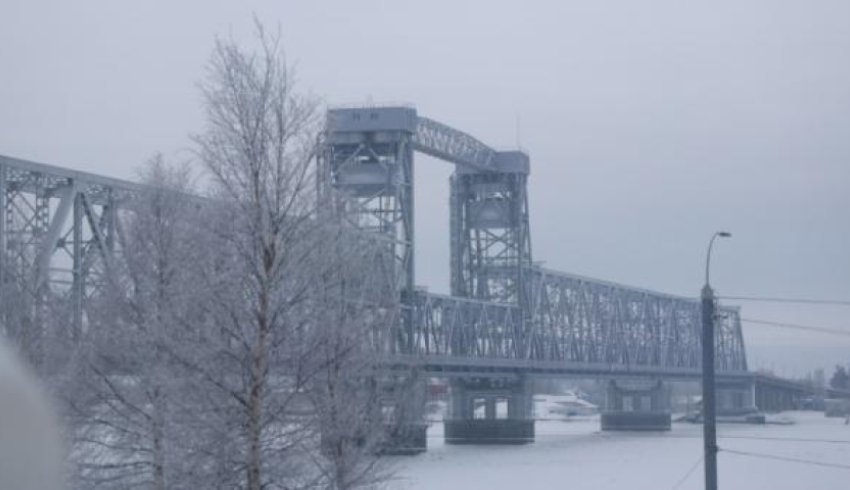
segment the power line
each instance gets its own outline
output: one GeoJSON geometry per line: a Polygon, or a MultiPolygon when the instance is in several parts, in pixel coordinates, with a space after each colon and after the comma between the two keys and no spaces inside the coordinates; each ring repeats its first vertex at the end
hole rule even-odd
{"type": "Polygon", "coordinates": [[[742,318],[741,321],[749,323],[770,326],[791,329],[801,330],[843,336],[850,336],[850,331],[824,327],[812,326],[788,323],[746,318],[742,318]]]}
{"type": "Polygon", "coordinates": [[[703,462],[704,456],[700,456],[700,458],[696,461],[694,465],[691,466],[685,474],[672,488],[672,490],[678,489],[681,485],[685,483],[690,476],[699,466],[703,462]]]}
{"type": "Polygon", "coordinates": [[[752,296],[717,296],[718,299],[726,300],[745,301],[771,302],[825,305],[850,306],[850,300],[837,300],[815,299],[787,298],[766,297],[752,296]]]}
{"type": "Polygon", "coordinates": [[[797,458],[781,456],[761,453],[757,453],[720,448],[719,450],[722,452],[759,458],[798,463],[826,467],[850,470],[850,465],[846,465],[835,463],[830,463],[818,461],[808,460],[797,458]]]}
{"type": "MultiPolygon", "coordinates": [[[[720,439],[760,440],[767,441],[792,442],[820,443],[850,445],[850,439],[824,439],[808,438],[786,437],[759,436],[741,435],[728,435],[720,434],[716,437],[720,439]]],[[[702,436],[698,434],[679,434],[667,433],[666,434],[655,436],[662,439],[669,438],[702,439],[702,436]]],[[[616,434],[616,438],[628,437],[643,438],[648,437],[645,435],[639,435],[629,436],[625,434],[616,434]]]]}
{"type": "MultiPolygon", "coordinates": [[[[742,435],[729,435],[719,434],[718,439],[756,440],[763,441],[793,442],[834,444],[845,445],[850,445],[850,439],[825,439],[807,438],[785,437],[758,436],[742,435]]],[[[658,437],[661,438],[688,438],[699,439],[703,436],[695,434],[665,434],[658,437]]],[[[643,436],[634,436],[638,438],[643,436]]]]}
{"type": "MultiPolygon", "coordinates": [[[[678,434],[668,433],[656,436],[646,435],[612,434],[611,436],[603,435],[598,432],[538,432],[534,435],[536,439],[552,437],[587,436],[601,436],[602,439],[609,439],[614,440],[627,438],[644,439],[651,437],[656,437],[659,439],[702,439],[702,435],[696,434],[678,434]]],[[[736,435],[727,435],[719,434],[718,439],[756,440],[761,441],[769,441],[799,443],[815,443],[845,445],[850,445],[850,439],[825,439],[805,438],[758,436],[736,435]]],[[[425,438],[437,440],[444,439],[444,435],[438,434],[427,434],[425,438]]],[[[536,421],[563,421],[563,419],[547,418],[533,419],[536,421]]],[[[513,438],[491,438],[487,440],[516,440],[513,438]]]]}
{"type": "Polygon", "coordinates": [[[762,440],[767,441],[796,442],[821,443],[836,444],[850,444],[850,440],[836,439],[823,439],[805,438],[783,437],[757,436],[735,435],[720,435],[719,438],[724,439],[762,440]]]}

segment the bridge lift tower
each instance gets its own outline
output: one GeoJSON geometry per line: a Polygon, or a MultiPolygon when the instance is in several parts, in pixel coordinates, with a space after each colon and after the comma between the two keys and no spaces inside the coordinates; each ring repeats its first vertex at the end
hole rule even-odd
{"type": "Polygon", "coordinates": [[[451,291],[453,296],[468,297],[490,301],[515,304],[529,312],[529,293],[525,276],[531,265],[531,250],[527,193],[527,179],[529,172],[529,158],[521,151],[498,152],[493,155],[493,169],[481,170],[459,166],[451,179],[451,291]]]}
{"type": "MultiPolygon", "coordinates": [[[[510,327],[521,330],[531,323],[530,281],[525,277],[532,265],[527,192],[529,157],[521,151],[496,151],[467,134],[421,116],[411,107],[359,107],[332,109],[328,114],[324,145],[320,160],[320,189],[334,188],[345,196],[342,214],[359,227],[385,237],[392,263],[386,266],[387,283],[401,306],[397,332],[389,342],[387,351],[403,355],[416,355],[417,313],[427,298],[415,290],[414,248],[414,151],[456,164],[450,183],[451,292],[453,297],[505,305],[518,310],[522,317],[510,327]]],[[[455,443],[475,439],[477,433],[492,432],[490,425],[511,424],[507,421],[493,421],[481,430],[472,429],[476,400],[486,402],[488,419],[494,414],[496,399],[507,400],[509,417],[532,433],[518,438],[521,443],[533,438],[533,422],[530,426],[531,402],[522,379],[498,380],[492,387],[488,380],[453,380],[453,416],[458,417],[455,443]]],[[[528,347],[517,343],[511,347],[519,354],[528,347]]],[[[505,336],[516,339],[524,338],[520,330],[505,336]]],[[[454,314],[468,314],[469,308],[458,307],[454,314]]]]}
{"type": "Polygon", "coordinates": [[[336,211],[362,230],[372,233],[385,240],[387,262],[379,264],[385,275],[383,283],[389,290],[389,296],[398,301],[401,307],[398,330],[387,346],[389,352],[400,353],[407,351],[412,338],[412,303],[415,291],[414,232],[414,202],[413,141],[417,125],[416,112],[411,109],[337,109],[329,112],[319,164],[319,189],[323,194],[320,199],[332,200],[330,190],[335,188],[343,197],[336,211]]]}
{"type": "Polygon", "coordinates": [[[435,121],[418,116],[415,109],[407,107],[359,108],[332,109],[329,113],[320,173],[321,182],[342,192],[347,198],[344,214],[361,228],[385,236],[393,263],[387,270],[389,282],[398,293],[403,309],[409,312],[415,299],[414,234],[414,150],[456,164],[456,169],[451,179],[450,207],[451,247],[451,295],[514,305],[528,311],[529,293],[525,276],[531,265],[531,249],[527,192],[529,157],[521,151],[495,151],[472,137],[435,121]]]}

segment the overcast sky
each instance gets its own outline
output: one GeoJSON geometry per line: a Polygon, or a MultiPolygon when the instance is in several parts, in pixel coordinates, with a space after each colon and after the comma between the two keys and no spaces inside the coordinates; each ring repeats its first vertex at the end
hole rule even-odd
{"type": "MultiPolygon", "coordinates": [[[[300,87],[331,104],[401,102],[414,104],[420,113],[470,133],[498,149],[522,145],[531,154],[530,196],[533,256],[552,268],[681,295],[699,295],[706,243],[714,230],[729,229],[735,236],[716,245],[711,277],[718,294],[850,300],[850,3],[845,0],[623,1],[322,1],[73,1],[4,0],[0,7],[0,153],[128,179],[154,151],[179,161],[190,158],[188,134],[201,130],[202,114],[198,89],[216,34],[252,46],[252,13],[281,33],[289,60],[297,66],[300,87]]],[[[416,177],[417,282],[439,292],[448,291],[448,164],[419,156],[416,177]]],[[[850,363],[850,337],[815,335],[744,325],[751,365],[771,367],[787,374],[819,364],[850,363]]],[[[849,308],[743,303],[743,317],[790,322],[850,330],[849,308]]]]}

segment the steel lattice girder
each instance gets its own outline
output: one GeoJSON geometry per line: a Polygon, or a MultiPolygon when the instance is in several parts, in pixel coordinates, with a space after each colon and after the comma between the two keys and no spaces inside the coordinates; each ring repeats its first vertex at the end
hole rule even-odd
{"type": "Polygon", "coordinates": [[[517,306],[429,293],[417,293],[414,303],[414,320],[415,330],[412,354],[428,356],[452,356],[512,359],[522,357],[522,346],[515,341],[522,338],[521,332],[522,326],[521,310],[517,306]]]}
{"type": "Polygon", "coordinates": [[[473,137],[436,121],[420,116],[417,120],[415,139],[415,149],[429,155],[449,162],[483,171],[496,169],[496,152],[489,147],[473,137]]]}
{"type": "MultiPolygon", "coordinates": [[[[677,368],[699,368],[701,364],[701,335],[700,304],[697,299],[678,297],[591,279],[536,268],[528,275],[531,285],[533,302],[531,315],[533,326],[530,330],[531,357],[549,360],[561,360],[569,362],[599,362],[620,364],[677,368]]],[[[738,308],[721,307],[718,313],[716,333],[716,366],[719,371],[745,371],[747,366],[738,308]]]]}
{"type": "MultiPolygon", "coordinates": [[[[473,359],[499,361],[520,361],[549,366],[616,366],[624,372],[646,370],[697,373],[701,367],[700,305],[697,299],[677,297],[534,268],[527,276],[532,283],[534,306],[531,321],[525,321],[519,308],[512,305],[425,293],[416,296],[414,319],[415,329],[412,350],[396,350],[414,356],[473,359]]],[[[716,342],[717,370],[721,372],[745,372],[747,367],[738,309],[721,307],[717,321],[716,342]]]]}
{"type": "MultiPolygon", "coordinates": [[[[106,284],[116,242],[117,226],[117,209],[120,203],[132,197],[143,187],[137,184],[23,160],[0,156],[0,204],[3,214],[0,224],[0,280],[3,304],[13,300],[12,294],[24,294],[18,299],[33,310],[29,313],[38,322],[44,309],[56,304],[69,307],[73,324],[73,334],[79,334],[82,328],[87,297],[98,293],[106,284]]],[[[5,328],[12,328],[3,321],[5,328]]]]}

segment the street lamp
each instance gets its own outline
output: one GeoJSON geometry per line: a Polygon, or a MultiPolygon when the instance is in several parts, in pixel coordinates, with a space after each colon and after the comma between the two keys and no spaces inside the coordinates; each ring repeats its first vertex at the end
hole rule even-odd
{"type": "Polygon", "coordinates": [[[702,388],[704,447],[705,490],[717,490],[717,455],[718,449],[716,441],[715,366],[714,341],[714,331],[715,303],[714,294],[709,281],[709,271],[712,247],[716,238],[720,237],[724,238],[731,237],[731,232],[719,231],[712,236],[708,246],[705,270],[705,284],[702,290],[701,298],[702,302],[702,388]]]}
{"type": "Polygon", "coordinates": [[[714,234],[710,240],[707,252],[706,260],[705,273],[705,287],[710,289],[709,274],[712,247],[716,238],[720,237],[725,238],[731,237],[731,233],[723,231],[719,231],[714,233],[714,234]]]}

